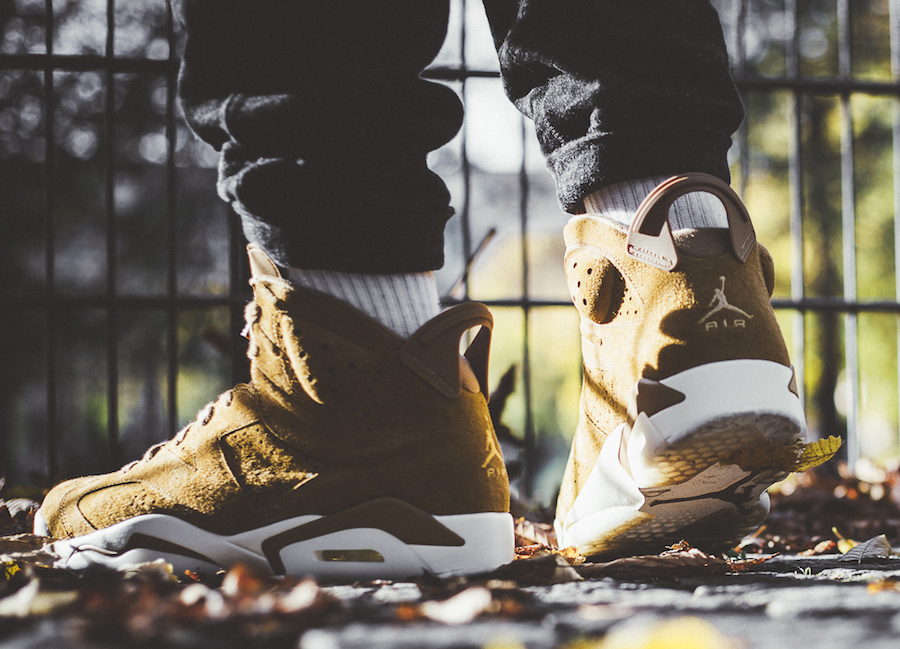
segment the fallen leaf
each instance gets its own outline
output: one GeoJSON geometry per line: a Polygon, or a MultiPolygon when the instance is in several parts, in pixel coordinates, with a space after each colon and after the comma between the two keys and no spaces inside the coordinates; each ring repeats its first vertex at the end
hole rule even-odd
{"type": "Polygon", "coordinates": [[[78,592],[73,590],[60,592],[52,591],[42,591],[39,579],[31,579],[27,584],[11,595],[0,601],[0,617],[16,617],[21,618],[46,615],[75,602],[79,597],[78,592]]]}
{"type": "Polygon", "coordinates": [[[18,563],[11,561],[7,561],[0,564],[2,567],[2,572],[4,579],[8,580],[13,578],[21,569],[18,563]]]}
{"type": "Polygon", "coordinates": [[[22,552],[27,552],[41,549],[47,543],[53,540],[49,537],[37,536],[33,534],[16,534],[18,535],[0,537],[0,554],[8,554],[22,552]]]}
{"type": "Polygon", "coordinates": [[[553,554],[562,557],[570,565],[578,565],[585,562],[585,556],[574,546],[570,546],[560,549],[549,548],[541,544],[533,544],[531,545],[515,547],[515,560],[524,560],[539,555],[553,554]]]}
{"type": "Polygon", "coordinates": [[[304,579],[294,586],[288,591],[280,596],[278,603],[278,610],[282,612],[291,613],[295,613],[309,609],[315,605],[321,596],[321,590],[315,580],[311,579],[304,579]]]}
{"type": "Polygon", "coordinates": [[[854,546],[841,557],[839,561],[855,561],[860,563],[866,560],[879,559],[889,559],[892,553],[892,548],[885,535],[882,534],[854,546]]]}
{"type": "Polygon", "coordinates": [[[729,649],[736,649],[743,645],[739,641],[720,632],[714,624],[695,616],[684,616],[675,618],[648,623],[624,622],[615,626],[602,640],[571,645],[569,649],[729,649]]]}
{"type": "Polygon", "coordinates": [[[867,583],[867,589],[869,593],[888,592],[900,592],[900,578],[894,577],[889,577],[889,578],[873,580],[867,583]]]}
{"type": "Polygon", "coordinates": [[[545,523],[539,523],[531,521],[521,516],[516,522],[515,527],[515,539],[517,547],[526,546],[537,544],[551,549],[558,547],[555,531],[552,525],[545,523]]]}
{"type": "Polygon", "coordinates": [[[517,554],[521,548],[517,548],[516,560],[490,573],[491,579],[511,580],[521,584],[536,585],[546,585],[583,580],[577,571],[570,565],[569,560],[558,551],[546,549],[541,546],[530,546],[528,555],[517,554]]]}
{"type": "Polygon", "coordinates": [[[234,598],[252,596],[260,592],[265,588],[265,584],[262,578],[245,565],[241,564],[236,564],[227,572],[222,583],[221,590],[226,596],[234,598]]]}
{"type": "Polygon", "coordinates": [[[860,543],[852,539],[846,539],[836,527],[832,527],[832,532],[838,539],[836,543],[836,547],[841,554],[845,554],[860,543]]]}
{"type": "Polygon", "coordinates": [[[829,436],[829,437],[812,442],[805,445],[792,471],[799,473],[823,464],[834,457],[841,446],[842,440],[836,436],[829,436]]]}
{"type": "Polygon", "coordinates": [[[28,565],[43,567],[51,567],[60,558],[52,551],[51,538],[31,534],[20,534],[12,536],[0,537],[0,562],[14,562],[21,566],[28,565]]]}
{"type": "Polygon", "coordinates": [[[606,562],[587,563],[575,568],[579,574],[586,578],[592,578],[605,576],[621,578],[637,578],[707,574],[722,574],[741,571],[770,559],[774,555],[748,560],[732,560],[711,555],[681,542],[671,549],[656,555],[646,555],[621,558],[606,562]]]}
{"type": "Polygon", "coordinates": [[[490,609],[493,603],[493,598],[490,590],[481,586],[469,588],[444,601],[426,601],[420,605],[419,610],[427,618],[444,624],[453,625],[464,624],[470,622],[484,612],[490,609]]]}
{"type": "Polygon", "coordinates": [[[832,540],[824,540],[815,545],[813,548],[798,553],[798,556],[814,556],[834,553],[838,548],[838,544],[832,540]]]}

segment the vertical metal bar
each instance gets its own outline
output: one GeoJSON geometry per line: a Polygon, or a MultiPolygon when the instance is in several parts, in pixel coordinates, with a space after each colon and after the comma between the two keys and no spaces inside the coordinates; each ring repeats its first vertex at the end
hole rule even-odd
{"type": "Polygon", "coordinates": [[[46,366],[47,468],[51,482],[55,482],[60,478],[58,429],[56,364],[57,356],[57,318],[55,252],[56,236],[54,219],[55,149],[55,138],[54,127],[55,115],[54,72],[50,58],[53,53],[54,28],[52,0],[45,0],[45,44],[47,55],[47,62],[43,71],[45,156],[44,169],[45,221],[45,277],[47,297],[46,320],[46,366]]]}
{"type": "MultiPolygon", "coordinates": [[[[900,302],[900,96],[894,96],[892,104],[892,144],[893,166],[894,235],[895,296],[896,301],[900,302]]],[[[900,0],[890,0],[889,8],[891,61],[892,79],[894,83],[900,82],[900,0]]],[[[900,407],[900,317],[897,321],[897,400],[900,407]]],[[[900,448],[900,433],[898,433],[898,448],[900,448]]]]}
{"type": "MultiPolygon", "coordinates": [[[[461,168],[463,180],[463,201],[461,209],[461,228],[463,252],[463,260],[470,260],[472,251],[472,241],[470,219],[471,169],[467,154],[467,139],[468,135],[467,120],[464,120],[461,129],[461,168]]],[[[461,97],[464,107],[466,103],[468,77],[468,72],[466,52],[466,29],[467,15],[466,0],[459,0],[461,8],[460,45],[461,97]]],[[[467,271],[463,288],[463,300],[468,300],[470,296],[469,289],[469,274],[467,271]]]]}
{"type": "Polygon", "coordinates": [[[530,497],[533,492],[536,464],[535,460],[536,438],[534,427],[530,354],[530,286],[528,234],[528,221],[530,190],[530,183],[528,175],[526,152],[528,133],[524,118],[520,116],[522,151],[521,165],[519,172],[519,212],[521,243],[522,280],[523,337],[522,378],[525,409],[523,492],[526,497],[530,497]]]}
{"type": "MultiPolygon", "coordinates": [[[[735,72],[739,78],[746,75],[746,41],[743,34],[747,23],[747,4],[745,0],[738,0],[735,22],[735,72]]],[[[739,146],[740,166],[741,172],[738,181],[737,192],[741,197],[746,197],[747,187],[749,181],[750,167],[749,142],[749,129],[748,120],[746,115],[737,134],[739,146]]]]}
{"type": "Polygon", "coordinates": [[[118,310],[116,302],[117,280],[117,232],[114,187],[115,177],[115,82],[113,70],[115,30],[115,0],[107,0],[107,33],[105,53],[105,78],[106,82],[105,115],[106,140],[105,153],[107,164],[105,192],[107,237],[106,243],[107,273],[106,291],[108,315],[107,326],[107,398],[108,418],[107,431],[109,447],[113,464],[119,465],[119,424],[118,401],[119,358],[118,349],[118,310]]]}
{"type": "MultiPolygon", "coordinates": [[[[799,88],[792,91],[792,127],[790,132],[791,138],[789,144],[789,175],[790,201],[789,220],[791,259],[791,299],[797,303],[804,298],[803,210],[802,151],[802,96],[799,88]]],[[[805,319],[802,311],[795,311],[792,320],[792,334],[793,360],[801,402],[805,404],[806,393],[805,356],[806,352],[805,337],[805,319]]],[[[799,81],[799,26],[797,0],[785,0],[785,16],[791,40],[786,49],[787,69],[789,78],[799,81]]]]}
{"type": "MultiPolygon", "coordinates": [[[[841,142],[842,231],[843,275],[843,296],[846,303],[854,303],[857,299],[855,222],[855,195],[853,181],[854,172],[853,155],[853,122],[849,96],[845,92],[840,98],[841,142]]],[[[858,333],[858,314],[851,311],[844,315],[846,396],[847,402],[846,414],[847,424],[847,461],[852,470],[859,459],[860,453],[858,418],[859,412],[859,378],[858,333]]]]}
{"type": "MultiPolygon", "coordinates": [[[[852,303],[857,301],[855,222],[854,164],[853,157],[853,123],[849,92],[844,91],[840,97],[842,217],[843,287],[844,301],[852,303]]],[[[847,460],[852,471],[860,457],[859,429],[858,424],[859,400],[858,315],[851,311],[844,315],[845,339],[845,373],[847,381],[847,460]]],[[[850,43],[850,17],[849,0],[838,0],[837,5],[839,48],[839,73],[842,79],[849,80],[851,72],[850,43]]]]}
{"type": "Polygon", "coordinates": [[[243,312],[239,305],[239,300],[241,275],[240,271],[241,241],[242,235],[238,217],[233,211],[229,210],[228,219],[229,279],[229,296],[230,300],[229,317],[229,346],[231,377],[231,384],[237,384],[244,381],[242,345],[240,333],[244,327],[243,312]]]}
{"type": "Polygon", "coordinates": [[[177,132],[175,118],[175,100],[177,87],[174,16],[171,0],[166,0],[166,35],[169,48],[169,67],[166,74],[166,120],[165,125],[167,145],[166,172],[167,274],[167,287],[168,307],[166,315],[167,381],[167,407],[168,429],[172,433],[178,428],[177,401],[178,362],[177,310],[175,304],[178,288],[177,265],[176,176],[176,166],[177,132]]]}

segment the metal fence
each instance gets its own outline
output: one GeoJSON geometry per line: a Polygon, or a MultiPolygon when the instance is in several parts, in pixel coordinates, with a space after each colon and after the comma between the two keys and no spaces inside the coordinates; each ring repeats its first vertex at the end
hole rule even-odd
{"type": "MultiPolygon", "coordinates": [[[[51,481],[63,476],[113,468],[181,427],[215,392],[247,377],[240,332],[247,276],[239,227],[214,195],[214,159],[187,131],[177,110],[175,94],[181,33],[169,0],[119,1],[15,0],[0,11],[0,198],[7,254],[1,262],[5,341],[10,348],[0,387],[0,414],[4,440],[0,471],[14,480],[51,481]]],[[[897,455],[900,247],[900,0],[718,0],[737,82],[747,102],[748,119],[736,137],[732,160],[736,190],[746,198],[763,243],[771,246],[779,268],[775,305],[804,385],[804,397],[814,433],[846,435],[848,462],[886,462],[897,455]]],[[[459,136],[430,160],[451,188],[458,214],[448,228],[448,263],[438,280],[447,302],[479,298],[494,309],[500,334],[493,360],[492,383],[511,364],[518,368],[518,382],[504,418],[524,442],[522,490],[549,501],[558,481],[576,416],[580,366],[577,323],[561,270],[561,216],[531,129],[504,99],[480,2],[453,0],[449,40],[426,76],[452,85],[467,103],[467,122],[459,136]]]]}

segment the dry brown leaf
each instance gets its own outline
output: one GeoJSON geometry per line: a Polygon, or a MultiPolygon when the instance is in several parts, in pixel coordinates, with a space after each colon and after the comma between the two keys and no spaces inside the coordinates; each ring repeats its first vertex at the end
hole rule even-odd
{"type": "Polygon", "coordinates": [[[548,548],[557,548],[558,544],[553,526],[549,524],[530,521],[522,517],[517,520],[515,526],[515,541],[517,547],[535,545],[533,544],[541,545],[548,548]]]}
{"type": "Polygon", "coordinates": [[[867,560],[878,559],[889,559],[892,553],[892,548],[884,533],[858,544],[849,549],[840,559],[840,561],[855,561],[859,563],[867,560]]]}
{"type": "Polygon", "coordinates": [[[581,580],[582,578],[570,564],[568,559],[559,551],[546,549],[542,546],[530,546],[526,548],[517,548],[516,560],[490,573],[491,579],[510,580],[521,584],[538,585],[547,585],[581,580]]]}
{"type": "Polygon", "coordinates": [[[28,584],[4,599],[0,600],[0,617],[15,617],[22,618],[46,615],[70,605],[79,599],[79,593],[73,590],[63,591],[42,591],[39,579],[31,579],[28,584]]]}
{"type": "Polygon", "coordinates": [[[418,607],[422,615],[434,621],[449,625],[456,625],[468,623],[491,608],[493,604],[493,597],[489,589],[478,586],[469,588],[443,601],[425,601],[418,607]]]}
{"type": "Polygon", "coordinates": [[[838,544],[832,540],[824,540],[815,545],[815,547],[798,553],[798,556],[815,556],[825,554],[831,554],[836,552],[838,548],[838,544]]]}
{"type": "Polygon", "coordinates": [[[647,555],[628,557],[600,563],[587,563],[577,567],[577,572],[586,578],[606,576],[623,578],[638,577],[678,576],[704,574],[721,574],[740,571],[768,560],[771,556],[748,560],[731,560],[708,554],[681,542],[672,549],[657,555],[647,555]]]}

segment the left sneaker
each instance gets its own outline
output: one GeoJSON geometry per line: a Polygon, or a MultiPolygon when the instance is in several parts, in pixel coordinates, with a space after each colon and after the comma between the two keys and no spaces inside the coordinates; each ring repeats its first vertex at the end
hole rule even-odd
{"type": "Polygon", "coordinates": [[[769,511],[766,488],[798,466],[806,428],[793,369],[770,303],[775,270],[769,253],[758,244],[745,207],[727,184],[707,174],[690,174],[669,179],[646,197],[629,231],[594,216],[575,216],[566,227],[566,271],[573,300],[581,316],[584,374],[580,418],[558,501],[556,529],[561,546],[575,545],[584,555],[630,555],[658,551],[681,540],[711,552],[731,546],[760,525],[769,511]],[[722,201],[728,215],[729,229],[678,230],[673,236],[668,224],[669,208],[678,197],[694,191],[710,192],[722,201]]]}
{"type": "Polygon", "coordinates": [[[71,479],[50,490],[35,518],[35,532],[53,538],[59,567],[79,569],[96,563],[114,568],[157,559],[167,560],[176,570],[212,573],[240,562],[257,571],[330,580],[397,579],[426,574],[451,575],[486,572],[513,560],[514,538],[507,475],[486,402],[487,359],[492,321],[488,308],[475,303],[460,304],[440,314],[406,339],[345,303],[327,295],[290,284],[261,249],[249,247],[255,299],[246,308],[251,380],[226,392],[175,437],[150,449],[142,458],[110,474],[71,479]],[[459,354],[462,333],[480,326],[465,358],[459,354]]]}

